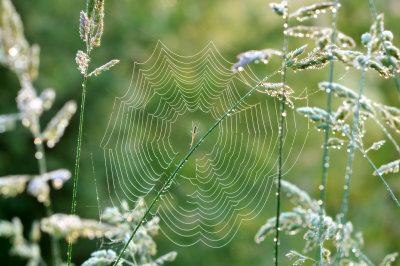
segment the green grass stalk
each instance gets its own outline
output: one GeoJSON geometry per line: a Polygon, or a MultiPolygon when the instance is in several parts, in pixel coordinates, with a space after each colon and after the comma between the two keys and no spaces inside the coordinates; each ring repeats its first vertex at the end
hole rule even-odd
{"type": "MultiPolygon", "coordinates": [[[[276,214],[275,235],[274,240],[275,244],[274,251],[274,264],[277,266],[279,261],[278,259],[279,255],[279,247],[280,243],[279,238],[280,229],[279,225],[280,219],[281,188],[282,166],[284,138],[285,124],[284,122],[286,115],[285,111],[286,97],[284,93],[282,93],[282,97],[280,102],[279,135],[278,165],[278,169],[277,178],[275,181],[276,185],[276,214]]],[[[289,37],[286,31],[289,26],[289,10],[288,6],[284,15],[284,32],[283,45],[282,74],[281,78],[282,88],[285,88],[286,82],[286,74],[287,66],[286,68],[287,61],[288,39],[289,37]]]]}
{"type": "MultiPolygon", "coordinates": [[[[319,223],[318,232],[319,252],[319,256],[320,266],[323,266],[323,244],[324,240],[322,239],[323,223],[323,218],[325,206],[326,191],[327,175],[328,175],[329,159],[328,143],[330,136],[330,130],[331,118],[332,117],[328,116],[326,129],[325,130],[325,136],[323,148],[322,173],[322,177],[320,189],[320,202],[319,223]]],[[[331,43],[334,44],[336,39],[337,23],[337,14],[339,6],[338,0],[335,0],[335,8],[333,13],[332,26],[332,30],[331,43]]],[[[334,69],[333,50],[333,46],[330,51],[331,53],[329,72],[329,83],[330,87],[332,86],[334,69]]],[[[327,105],[326,110],[329,115],[331,113],[332,93],[332,87],[327,94],[327,105]]]]}
{"type": "MultiPolygon", "coordinates": [[[[34,127],[38,131],[33,133],[35,139],[39,139],[40,141],[35,142],[36,154],[38,156],[34,156],[37,158],[40,176],[47,172],[47,167],[45,151],[43,143],[43,139],[40,133],[40,124],[38,119],[33,119],[34,127]]],[[[61,263],[60,248],[58,240],[54,235],[51,235],[51,251],[52,261],[55,266],[60,265],[61,263]]],[[[53,213],[52,204],[50,196],[44,204],[46,210],[46,214],[49,218],[53,213]]]]}
{"type": "Polygon", "coordinates": [[[354,115],[352,132],[350,138],[349,154],[346,169],[345,176],[345,180],[344,191],[342,199],[342,204],[340,216],[340,222],[341,228],[340,232],[339,247],[338,252],[336,256],[336,263],[339,263],[342,255],[343,249],[344,228],[346,221],[346,217],[348,206],[349,190],[353,164],[355,145],[356,147],[356,140],[355,140],[357,132],[359,119],[360,109],[360,104],[363,93],[364,86],[366,73],[367,69],[367,64],[371,54],[372,46],[371,48],[371,41],[368,45],[368,49],[365,58],[365,62],[362,70],[360,83],[355,114],[354,115]]]}
{"type": "MultiPolygon", "coordinates": [[[[76,161],[74,174],[73,193],[72,206],[71,211],[71,215],[74,215],[76,213],[77,195],[78,184],[79,170],[80,160],[81,146],[83,130],[83,123],[84,115],[85,101],[86,95],[87,81],[87,77],[85,74],[84,79],[82,85],[82,95],[80,113],[80,120],[79,125],[78,140],[76,156],[76,161]]],[[[68,241],[68,257],[67,261],[68,265],[69,266],[71,265],[72,251],[72,243],[70,239],[68,241]]]]}

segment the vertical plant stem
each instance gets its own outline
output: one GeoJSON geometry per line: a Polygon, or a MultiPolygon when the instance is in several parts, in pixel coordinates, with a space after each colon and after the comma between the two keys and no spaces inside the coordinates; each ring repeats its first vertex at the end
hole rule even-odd
{"type": "MultiPolygon", "coordinates": [[[[78,185],[79,167],[80,161],[81,145],[83,129],[84,110],[85,104],[85,99],[87,82],[87,78],[85,75],[84,78],[82,85],[82,95],[80,113],[80,120],[79,125],[78,140],[76,158],[76,162],[74,175],[73,196],[72,202],[71,215],[73,215],[76,213],[77,193],[78,185]]],[[[72,252],[72,243],[70,239],[68,241],[68,266],[70,266],[71,262],[72,252]]]]}
{"type": "Polygon", "coordinates": [[[176,168],[159,191],[149,206],[141,219],[133,231],[130,237],[123,248],[114,264],[116,266],[122,258],[123,254],[147,216],[150,212],[150,211],[163,193],[165,192],[171,182],[178,172],[193,153],[203,142],[207,137],[233,110],[254,92],[261,84],[274,75],[280,71],[280,69],[267,76],[256,85],[221,116],[219,120],[204,134],[188,153],[178,165],[176,168]]]}
{"type": "MultiPolygon", "coordinates": [[[[35,128],[35,132],[32,132],[35,139],[34,145],[35,143],[36,152],[35,156],[38,161],[39,172],[41,176],[47,172],[47,167],[45,151],[43,143],[43,139],[40,133],[40,124],[38,119],[32,119],[34,124],[33,128],[35,128]]],[[[61,263],[60,250],[59,243],[57,239],[54,235],[51,235],[51,247],[52,261],[54,265],[60,265],[61,263]]],[[[52,203],[49,195],[49,198],[44,203],[46,211],[46,215],[49,217],[54,213],[52,207],[52,203]]]]}
{"type": "MultiPolygon", "coordinates": [[[[280,240],[279,242],[280,225],[279,227],[280,219],[280,198],[282,170],[283,148],[284,142],[285,122],[286,112],[285,114],[286,95],[282,91],[282,97],[280,103],[280,110],[279,133],[279,139],[278,162],[278,168],[277,179],[275,180],[276,186],[276,215],[275,234],[274,243],[275,241],[274,256],[274,264],[277,266],[278,264],[279,250],[280,240]]],[[[282,78],[281,80],[283,90],[286,84],[286,65],[288,45],[288,37],[287,30],[289,26],[289,11],[287,5],[284,15],[284,26],[283,24],[284,32],[283,45],[282,74],[282,78]]]]}
{"type": "Polygon", "coordinates": [[[362,96],[366,73],[367,64],[369,60],[371,53],[371,41],[368,45],[367,53],[364,59],[365,60],[362,71],[361,75],[360,86],[358,94],[356,109],[354,116],[352,132],[350,138],[349,156],[346,168],[345,179],[344,191],[342,201],[342,206],[340,216],[340,228],[341,228],[340,232],[339,247],[338,252],[336,258],[336,264],[340,263],[341,258],[343,250],[344,227],[346,222],[346,217],[348,205],[349,189],[353,163],[354,155],[354,151],[356,144],[356,137],[358,125],[360,109],[360,103],[362,96]]]}
{"type": "MultiPolygon", "coordinates": [[[[320,265],[323,266],[323,245],[324,239],[322,239],[323,223],[323,218],[325,206],[326,190],[327,176],[328,172],[329,162],[328,142],[330,135],[330,130],[331,118],[328,114],[327,125],[325,131],[325,136],[323,152],[322,171],[322,177],[321,184],[319,188],[321,192],[320,199],[319,224],[318,231],[319,253],[319,257],[320,265]]],[[[330,58],[329,81],[329,91],[327,97],[327,105],[326,110],[329,115],[331,113],[332,91],[333,75],[334,69],[333,50],[333,46],[330,50],[330,58]]],[[[335,0],[335,6],[333,12],[332,26],[332,30],[331,43],[334,44],[336,39],[337,11],[339,7],[338,0],[335,0]]]]}

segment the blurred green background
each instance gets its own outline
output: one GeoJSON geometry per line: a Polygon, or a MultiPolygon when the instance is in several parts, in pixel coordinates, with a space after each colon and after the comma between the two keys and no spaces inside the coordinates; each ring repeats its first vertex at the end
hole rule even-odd
{"type": "MultiPolygon", "coordinates": [[[[158,40],[174,51],[182,55],[191,55],[199,51],[212,40],[225,58],[233,62],[238,53],[252,49],[272,48],[279,49],[282,45],[282,21],[268,8],[269,1],[259,0],[205,0],[201,1],[189,0],[121,0],[106,2],[104,35],[101,47],[95,50],[92,55],[93,65],[100,65],[111,59],[118,58],[122,62],[110,71],[88,82],[87,102],[85,115],[82,166],[79,183],[77,213],[86,218],[97,218],[98,214],[90,154],[97,149],[105,130],[115,97],[120,96],[129,85],[134,61],[143,62],[150,56],[158,40]]],[[[41,45],[40,75],[34,86],[39,90],[50,87],[55,89],[57,96],[54,108],[43,115],[43,123],[48,121],[66,100],[73,99],[80,103],[81,77],[74,60],[76,51],[83,48],[78,31],[80,9],[85,9],[85,1],[37,1],[13,0],[23,19],[27,41],[41,45]]],[[[377,264],[386,253],[400,251],[400,213],[377,177],[373,176],[370,166],[357,153],[352,178],[348,217],[353,223],[355,231],[363,231],[365,240],[365,253],[377,264]]],[[[215,249],[199,244],[191,247],[183,248],[175,245],[161,235],[156,237],[160,255],[171,250],[178,250],[178,256],[173,265],[270,265],[272,261],[273,245],[272,238],[258,245],[253,241],[254,235],[266,219],[274,215],[275,203],[271,196],[266,210],[256,219],[243,225],[231,243],[223,248],[215,249]]],[[[16,130],[0,135],[0,175],[23,174],[34,174],[38,172],[33,143],[28,130],[20,126],[16,130]]],[[[311,129],[307,144],[298,162],[286,178],[315,197],[319,195],[317,190],[321,174],[322,134],[311,129]]],[[[358,41],[362,33],[368,30],[372,21],[366,0],[354,0],[343,2],[339,12],[338,29],[358,41]]],[[[79,119],[75,114],[65,135],[55,148],[47,150],[48,169],[67,168],[73,172],[79,119]]],[[[45,209],[30,196],[24,195],[15,198],[0,200],[0,219],[10,219],[15,216],[20,217],[28,229],[33,219],[44,217],[45,209]]],[[[327,189],[327,213],[334,216],[340,210],[346,153],[342,151],[333,151],[327,189]]],[[[367,76],[365,92],[368,97],[389,105],[400,106],[393,80],[385,80],[372,73],[367,76]]],[[[7,69],[0,67],[0,113],[16,112],[15,98],[19,87],[17,78],[7,69]]],[[[386,28],[394,32],[394,43],[399,44],[400,1],[396,0],[376,1],[378,12],[384,12],[386,28]]],[[[288,75],[288,82],[294,89],[316,91],[318,82],[328,79],[327,69],[288,75]]],[[[71,205],[72,180],[59,191],[51,191],[55,212],[69,213],[71,205]]],[[[96,241],[80,240],[74,247],[73,259],[78,265],[100,244],[96,241]]],[[[356,90],[360,79],[360,71],[346,71],[341,67],[336,67],[335,78],[356,90]]],[[[290,237],[284,236],[281,241],[282,265],[291,264],[283,255],[291,249],[301,250],[303,246],[302,236],[290,237]]],[[[388,143],[378,152],[370,153],[375,163],[379,165],[398,159],[395,150],[388,143]]],[[[24,262],[8,255],[9,242],[0,238],[0,261],[2,265],[20,265],[24,262]]],[[[276,68],[280,62],[276,61],[269,65],[256,65],[255,70],[260,77],[276,68]]],[[[386,177],[396,195],[400,195],[400,181],[396,173],[386,177]]],[[[309,97],[309,104],[325,108],[325,96],[320,93],[309,97]]],[[[374,142],[384,137],[371,123],[368,127],[369,141],[374,142]]],[[[310,23],[329,26],[332,16],[328,14],[310,23]]],[[[290,47],[295,48],[307,40],[290,39],[290,47]]],[[[95,155],[95,169],[101,169],[101,155],[95,155]]],[[[103,172],[96,172],[98,184],[105,184],[103,172]]],[[[43,254],[48,250],[48,236],[44,235],[43,254]]],[[[295,6],[308,4],[316,1],[293,1],[295,6]]],[[[66,244],[62,241],[63,254],[66,254],[66,244]]],[[[284,210],[291,208],[290,204],[284,203],[284,210]]],[[[305,128],[299,134],[306,134],[305,128]]]]}

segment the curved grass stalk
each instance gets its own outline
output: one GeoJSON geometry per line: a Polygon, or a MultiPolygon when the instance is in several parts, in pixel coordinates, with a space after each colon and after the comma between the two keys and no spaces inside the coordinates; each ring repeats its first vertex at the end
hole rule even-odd
{"type": "MultiPolygon", "coordinates": [[[[282,92],[282,97],[280,103],[280,110],[279,133],[279,139],[278,162],[278,175],[275,181],[276,185],[276,214],[275,235],[274,240],[275,244],[274,251],[274,264],[278,266],[279,248],[280,243],[279,239],[280,227],[279,228],[280,216],[280,198],[282,170],[282,157],[284,140],[285,120],[286,115],[285,110],[286,99],[286,95],[282,92]]],[[[282,54],[283,54],[282,67],[282,80],[281,78],[282,87],[284,88],[286,84],[287,56],[288,44],[288,40],[289,36],[286,32],[289,25],[289,9],[287,5],[285,12],[283,16],[284,20],[284,34],[282,54]]]]}
{"type": "Polygon", "coordinates": [[[352,171],[353,162],[354,156],[354,151],[356,144],[356,137],[360,111],[361,102],[365,80],[366,73],[367,69],[367,63],[370,57],[372,48],[371,41],[368,45],[368,49],[365,58],[365,62],[362,70],[360,84],[357,101],[356,110],[354,115],[352,132],[350,138],[349,156],[346,168],[345,176],[345,180],[344,191],[342,199],[342,206],[340,216],[340,226],[341,224],[340,236],[339,243],[340,241],[338,252],[336,258],[336,264],[339,264],[341,258],[343,247],[344,230],[343,229],[344,225],[346,222],[346,217],[348,205],[349,191],[350,182],[352,171]]]}
{"type": "MultiPolygon", "coordinates": [[[[382,175],[378,170],[378,169],[372,161],[364,150],[357,144],[355,144],[357,149],[361,152],[364,158],[366,158],[366,159],[377,174],[384,185],[389,193],[391,197],[397,206],[399,209],[400,207],[400,203],[396,196],[394,194],[390,187],[383,177],[382,175]]],[[[347,133],[347,137],[349,137],[350,139],[350,137],[347,133]]]]}
{"type": "Polygon", "coordinates": [[[382,181],[389,193],[392,198],[397,206],[398,207],[400,208],[400,204],[398,200],[391,189],[390,190],[390,186],[387,183],[383,177],[381,173],[380,174],[377,168],[369,157],[365,152],[366,151],[362,150],[357,144],[357,148],[363,155],[367,160],[379,177],[381,181],[382,181]]]}
{"type": "Polygon", "coordinates": [[[281,71],[280,69],[265,77],[247,93],[240,99],[220,117],[218,121],[206,132],[192,148],[182,160],[175,169],[162,187],[157,194],[146,210],[146,211],[133,231],[130,237],[124,246],[113,266],[116,266],[122,258],[123,254],[147,216],[150,212],[150,211],[163,193],[164,193],[178,172],[193,153],[203,142],[207,137],[226,117],[240,104],[254,92],[262,83],[266,81],[271,77],[281,71]]]}
{"type": "Polygon", "coordinates": [[[400,148],[399,146],[393,137],[388,131],[379,121],[375,116],[375,121],[374,121],[382,130],[386,136],[387,136],[394,146],[397,152],[400,154],[400,148]]]}
{"type": "MultiPolygon", "coordinates": [[[[330,130],[331,118],[332,117],[328,116],[327,122],[327,126],[325,130],[325,137],[323,149],[322,172],[322,177],[320,189],[321,190],[320,199],[319,228],[318,226],[318,230],[319,254],[320,266],[323,266],[323,244],[324,240],[322,239],[323,223],[323,218],[325,205],[327,177],[329,164],[329,158],[328,143],[330,136],[330,130]]],[[[339,6],[338,0],[335,0],[335,6],[333,14],[332,24],[332,28],[331,43],[334,44],[336,39],[337,23],[337,14],[339,6]]],[[[334,64],[333,55],[333,46],[330,51],[331,53],[329,73],[329,84],[331,88],[333,81],[334,64]]],[[[327,96],[327,106],[326,110],[329,115],[331,112],[332,94],[332,89],[330,89],[327,96]]]]}
{"type": "Polygon", "coordinates": [[[361,257],[368,266],[375,266],[375,265],[363,252],[359,249],[352,249],[352,252],[356,255],[354,256],[358,256],[361,257]]]}

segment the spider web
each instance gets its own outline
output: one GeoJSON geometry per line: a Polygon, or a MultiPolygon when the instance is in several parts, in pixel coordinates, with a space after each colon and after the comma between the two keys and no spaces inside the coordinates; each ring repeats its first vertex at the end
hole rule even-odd
{"type": "MultiPolygon", "coordinates": [[[[116,97],[106,130],[100,145],[104,153],[104,161],[107,183],[107,193],[113,205],[120,206],[122,201],[134,202],[140,197],[151,200],[191,148],[223,114],[254,86],[260,79],[247,67],[242,71],[235,73],[231,71],[232,62],[227,61],[211,42],[199,52],[191,56],[183,56],[175,53],[159,41],[152,54],[146,62],[134,64],[131,84],[122,97],[116,97]]],[[[243,222],[253,219],[265,208],[270,193],[277,166],[279,104],[278,100],[259,93],[254,93],[234,110],[209,136],[184,165],[152,211],[152,215],[157,215],[160,219],[162,233],[177,245],[188,246],[201,242],[211,247],[222,247],[231,241],[243,222]]],[[[302,147],[294,147],[297,131],[294,110],[288,110],[285,124],[292,134],[289,139],[286,131],[284,147],[284,163],[285,175],[299,158],[302,147]]]]}

